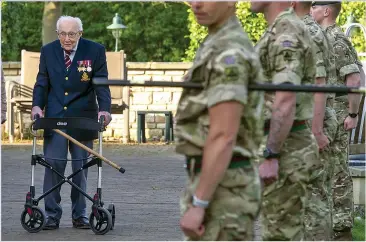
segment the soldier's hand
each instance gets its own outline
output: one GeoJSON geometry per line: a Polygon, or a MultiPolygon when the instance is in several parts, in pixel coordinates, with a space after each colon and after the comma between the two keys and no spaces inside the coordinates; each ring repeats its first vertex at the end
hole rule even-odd
{"type": "Polygon", "coordinates": [[[349,116],[348,115],[344,122],[344,128],[346,131],[351,130],[357,127],[358,121],[358,116],[354,117],[356,118],[352,118],[349,116]]]}
{"type": "Polygon", "coordinates": [[[329,144],[330,143],[329,140],[326,135],[322,132],[314,135],[317,141],[318,147],[319,145],[319,150],[321,151],[325,149],[329,144]]]}
{"type": "Polygon", "coordinates": [[[203,223],[205,212],[206,211],[202,208],[196,207],[190,207],[185,213],[182,218],[180,222],[180,226],[184,234],[189,237],[193,239],[193,238],[197,238],[203,235],[205,230],[203,223]]]}
{"type": "Polygon", "coordinates": [[[268,159],[264,160],[262,164],[259,167],[259,174],[263,181],[265,185],[269,185],[277,180],[278,178],[279,163],[277,159],[271,158],[273,159],[268,159]]]}

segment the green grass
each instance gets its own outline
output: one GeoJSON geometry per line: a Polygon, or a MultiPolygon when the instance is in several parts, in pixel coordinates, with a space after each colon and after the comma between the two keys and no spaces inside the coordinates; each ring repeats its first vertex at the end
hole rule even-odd
{"type": "Polygon", "coordinates": [[[354,222],[354,225],[352,231],[352,232],[353,241],[365,241],[365,218],[360,217],[362,218],[360,220],[355,218],[354,222]]]}

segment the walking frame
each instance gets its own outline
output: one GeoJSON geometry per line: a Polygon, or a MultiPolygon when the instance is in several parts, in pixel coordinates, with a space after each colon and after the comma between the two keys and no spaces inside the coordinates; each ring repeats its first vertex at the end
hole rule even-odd
{"type": "MultiPolygon", "coordinates": [[[[116,169],[123,174],[126,170],[102,156],[102,145],[103,131],[105,131],[104,122],[105,117],[101,115],[99,122],[88,118],[40,118],[37,115],[31,126],[33,136],[33,147],[31,163],[31,181],[30,190],[27,194],[24,209],[21,215],[21,223],[24,229],[31,233],[36,233],[42,230],[46,222],[46,216],[43,210],[37,206],[39,201],[52,192],[60,187],[65,183],[68,183],[79,191],[83,195],[92,202],[92,211],[89,217],[90,227],[95,234],[101,235],[106,233],[114,228],[115,216],[115,208],[114,204],[109,204],[108,209],[103,207],[101,182],[102,178],[102,161],[116,169]],[[41,129],[51,129],[77,145],[91,154],[86,160],[90,160],[76,171],[67,177],[61,174],[48,163],[45,159],[62,160],[50,157],[46,157],[42,154],[36,154],[36,142],[37,136],[35,131],[41,129]],[[53,187],[37,198],[35,198],[35,192],[34,177],[35,167],[37,163],[40,165],[50,169],[63,179],[53,187]],[[93,198],[91,197],[79,187],[70,180],[80,172],[94,165],[98,166],[97,186],[97,190],[93,198]],[[58,129],[81,129],[93,131],[98,131],[99,135],[99,154],[93,150],[79,142],[67,134],[60,130],[58,129]]],[[[65,159],[69,161],[83,160],[81,159],[65,159]]]]}

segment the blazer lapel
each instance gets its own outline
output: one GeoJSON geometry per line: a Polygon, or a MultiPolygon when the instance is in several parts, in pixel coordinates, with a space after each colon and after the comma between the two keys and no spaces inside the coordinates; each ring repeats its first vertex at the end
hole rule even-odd
{"type": "Polygon", "coordinates": [[[55,49],[55,53],[60,66],[61,66],[65,73],[66,73],[66,70],[64,58],[64,52],[61,46],[60,42],[58,42],[56,47],[55,49]]]}
{"type": "Polygon", "coordinates": [[[74,71],[75,73],[74,68],[76,71],[77,65],[77,61],[81,59],[83,55],[84,51],[83,50],[83,39],[81,38],[80,37],[76,52],[73,59],[70,67],[67,72],[68,75],[71,72],[69,71],[74,71]]]}
{"type": "Polygon", "coordinates": [[[80,37],[76,52],[75,54],[70,68],[69,71],[72,69],[77,69],[78,66],[77,61],[81,60],[84,53],[84,47],[83,49],[84,45],[82,37],[81,39],[80,37]]]}

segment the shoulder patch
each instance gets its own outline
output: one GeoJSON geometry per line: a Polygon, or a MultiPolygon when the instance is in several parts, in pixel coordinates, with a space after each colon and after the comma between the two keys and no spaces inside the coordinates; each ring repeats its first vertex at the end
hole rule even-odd
{"type": "Polygon", "coordinates": [[[232,65],[236,63],[236,59],[235,56],[231,55],[233,56],[228,56],[224,58],[224,63],[228,65],[232,65]]]}
{"type": "Polygon", "coordinates": [[[282,42],[282,46],[285,47],[292,47],[293,45],[291,41],[289,40],[285,40],[282,42]]]}

